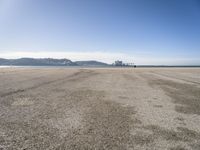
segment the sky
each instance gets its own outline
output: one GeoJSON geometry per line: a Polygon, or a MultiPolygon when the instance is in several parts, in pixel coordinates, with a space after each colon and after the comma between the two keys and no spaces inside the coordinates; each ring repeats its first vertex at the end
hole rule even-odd
{"type": "Polygon", "coordinates": [[[111,63],[117,59],[129,62],[142,65],[146,64],[151,65],[200,65],[200,0],[0,0],[0,58],[15,58],[26,57],[43,58],[47,57],[58,58],[66,58],[74,60],[96,60],[111,63]]]}

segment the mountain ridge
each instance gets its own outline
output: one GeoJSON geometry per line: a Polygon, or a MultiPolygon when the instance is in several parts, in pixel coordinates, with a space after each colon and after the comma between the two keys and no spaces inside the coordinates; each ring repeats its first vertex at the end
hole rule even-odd
{"type": "Polygon", "coordinates": [[[63,59],[45,58],[26,58],[12,59],[8,59],[0,58],[0,64],[1,66],[5,65],[22,66],[108,66],[108,64],[106,63],[101,62],[93,60],[85,61],[74,61],[74,62],[69,59],[63,58],[63,59]]]}

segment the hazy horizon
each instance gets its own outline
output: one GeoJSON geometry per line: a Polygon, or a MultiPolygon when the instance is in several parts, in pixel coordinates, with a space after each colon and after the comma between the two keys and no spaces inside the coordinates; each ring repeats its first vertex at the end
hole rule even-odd
{"type": "Polygon", "coordinates": [[[74,61],[81,60],[94,60],[111,63],[117,60],[121,60],[125,62],[133,62],[139,65],[200,65],[200,2],[197,0],[173,0],[175,1],[155,0],[151,1],[145,0],[112,0],[108,1],[104,0],[98,1],[88,0],[84,1],[80,0],[27,0],[0,0],[0,58],[19,58],[23,57],[40,58],[66,58],[74,61]]]}
{"type": "Polygon", "coordinates": [[[126,63],[134,63],[138,65],[199,65],[198,63],[194,64],[193,62],[196,61],[197,63],[199,59],[197,57],[194,61],[194,59],[184,58],[180,59],[168,58],[169,59],[163,58],[147,58],[147,56],[143,57],[139,56],[134,58],[133,56],[128,55],[124,53],[118,53],[98,52],[52,52],[14,52],[12,53],[1,53],[0,56],[3,56],[1,58],[10,59],[29,58],[49,58],[60,59],[64,58],[69,59],[73,61],[83,61],[94,60],[107,63],[110,64],[114,63],[114,61],[118,60],[122,60],[126,63]],[[173,61],[171,62],[173,63],[169,63],[169,60],[173,61]],[[146,60],[144,59],[148,59],[148,63],[146,60]],[[176,61],[176,64],[174,64],[174,61],[176,61]]]}

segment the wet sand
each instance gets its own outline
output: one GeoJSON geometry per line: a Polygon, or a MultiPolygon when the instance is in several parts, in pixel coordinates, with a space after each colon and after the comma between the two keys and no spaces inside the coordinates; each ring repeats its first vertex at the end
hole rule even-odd
{"type": "Polygon", "coordinates": [[[125,149],[132,150],[158,150],[174,150],[189,149],[200,150],[200,68],[100,68],[86,68],[84,69],[72,68],[2,68],[0,70],[0,150],[27,149],[35,150],[36,149],[58,149],[62,150],[85,149],[109,149],[120,150],[125,149]]]}

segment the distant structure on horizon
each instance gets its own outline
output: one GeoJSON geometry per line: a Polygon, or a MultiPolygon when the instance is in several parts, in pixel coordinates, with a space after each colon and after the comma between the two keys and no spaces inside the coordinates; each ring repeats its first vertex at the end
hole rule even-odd
{"type": "Polygon", "coordinates": [[[115,61],[114,65],[117,66],[123,66],[123,62],[118,60],[116,61],[115,61]]]}
{"type": "Polygon", "coordinates": [[[134,67],[135,69],[136,65],[133,63],[123,63],[123,61],[118,60],[114,62],[113,65],[115,66],[128,67],[134,67]]]}

